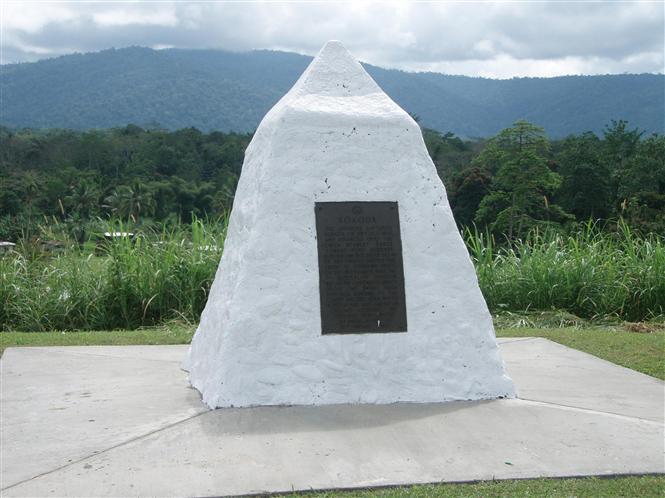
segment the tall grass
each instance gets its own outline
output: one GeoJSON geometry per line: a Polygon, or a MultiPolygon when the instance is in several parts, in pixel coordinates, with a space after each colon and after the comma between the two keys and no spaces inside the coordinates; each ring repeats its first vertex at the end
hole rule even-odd
{"type": "MultiPolygon", "coordinates": [[[[10,254],[0,255],[0,329],[35,331],[53,330],[133,328],[160,323],[177,318],[196,323],[204,306],[222,252],[226,222],[204,223],[196,219],[190,226],[177,226],[167,230],[148,230],[133,240],[124,236],[95,248],[82,249],[74,245],[59,254],[42,255],[29,244],[10,254]]],[[[583,318],[613,317],[633,321],[665,316],[665,242],[657,235],[639,236],[621,223],[617,232],[606,232],[589,223],[576,233],[566,236],[552,232],[533,232],[509,246],[499,246],[491,236],[475,230],[466,230],[464,237],[477,269],[481,288],[492,311],[523,311],[565,310],[583,318]]],[[[107,230],[121,232],[129,230],[117,221],[107,230]]]]}
{"type": "MultiPolygon", "coordinates": [[[[176,318],[196,322],[206,302],[208,292],[221,254],[225,232],[225,223],[204,225],[200,220],[194,220],[190,227],[177,226],[160,232],[150,231],[136,238],[122,237],[102,244],[92,253],[75,246],[60,254],[45,258],[35,258],[21,251],[0,258],[0,329],[39,331],[50,330],[133,328],[161,323],[176,318]]],[[[127,232],[126,227],[116,221],[108,231],[127,232]]]]}
{"type": "Polygon", "coordinates": [[[596,225],[589,223],[573,234],[565,236],[553,231],[532,231],[525,239],[515,241],[512,245],[499,247],[490,235],[474,230],[466,230],[465,239],[475,265],[482,291],[492,311],[565,310],[578,316],[591,319],[613,317],[633,321],[662,317],[665,313],[665,245],[663,237],[653,234],[639,236],[623,223],[619,223],[617,232],[600,231],[596,225]]]}

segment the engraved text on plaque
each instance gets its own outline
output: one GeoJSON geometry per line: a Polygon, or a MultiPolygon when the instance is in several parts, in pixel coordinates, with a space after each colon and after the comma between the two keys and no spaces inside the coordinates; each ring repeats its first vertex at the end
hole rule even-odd
{"type": "Polygon", "coordinates": [[[406,332],[407,328],[402,253],[398,207],[397,202],[316,202],[315,207],[318,252],[322,334],[406,332]]]}

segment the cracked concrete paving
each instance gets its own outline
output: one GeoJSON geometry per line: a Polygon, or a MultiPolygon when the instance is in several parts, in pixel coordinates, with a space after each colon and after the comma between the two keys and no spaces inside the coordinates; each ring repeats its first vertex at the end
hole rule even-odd
{"type": "Polygon", "coordinates": [[[0,481],[3,496],[198,496],[465,480],[665,472],[663,454],[664,382],[541,338],[499,339],[508,372],[514,379],[521,399],[437,404],[339,405],[316,407],[268,407],[207,411],[179,368],[187,346],[140,346],[8,348],[0,362],[2,407],[0,481]]]}

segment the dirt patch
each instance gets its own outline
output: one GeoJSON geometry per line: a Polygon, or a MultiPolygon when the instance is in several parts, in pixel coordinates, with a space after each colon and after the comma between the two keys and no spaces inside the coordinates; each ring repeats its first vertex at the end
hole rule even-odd
{"type": "Polygon", "coordinates": [[[623,325],[624,329],[630,332],[641,333],[652,333],[665,330],[665,324],[661,323],[637,322],[624,322],[623,325]]]}

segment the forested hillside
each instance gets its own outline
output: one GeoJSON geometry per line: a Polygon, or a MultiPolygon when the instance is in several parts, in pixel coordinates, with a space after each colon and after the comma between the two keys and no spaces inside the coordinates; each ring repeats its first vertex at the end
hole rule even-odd
{"type": "MultiPolygon", "coordinates": [[[[288,90],[310,61],[310,57],[290,53],[267,51],[237,53],[209,50],[155,50],[136,47],[95,53],[70,55],[32,63],[4,65],[0,75],[2,98],[0,124],[12,127],[89,129],[117,127],[132,123],[147,127],[161,126],[171,130],[194,126],[203,131],[252,132],[270,107],[288,90]]],[[[550,137],[558,138],[587,131],[601,133],[604,125],[618,117],[645,131],[663,133],[665,125],[663,119],[665,77],[661,75],[615,75],[497,80],[427,73],[411,73],[365,65],[366,69],[394,100],[412,114],[418,116],[423,126],[467,138],[492,136],[519,119],[525,119],[546,129],[550,137]]]]}

